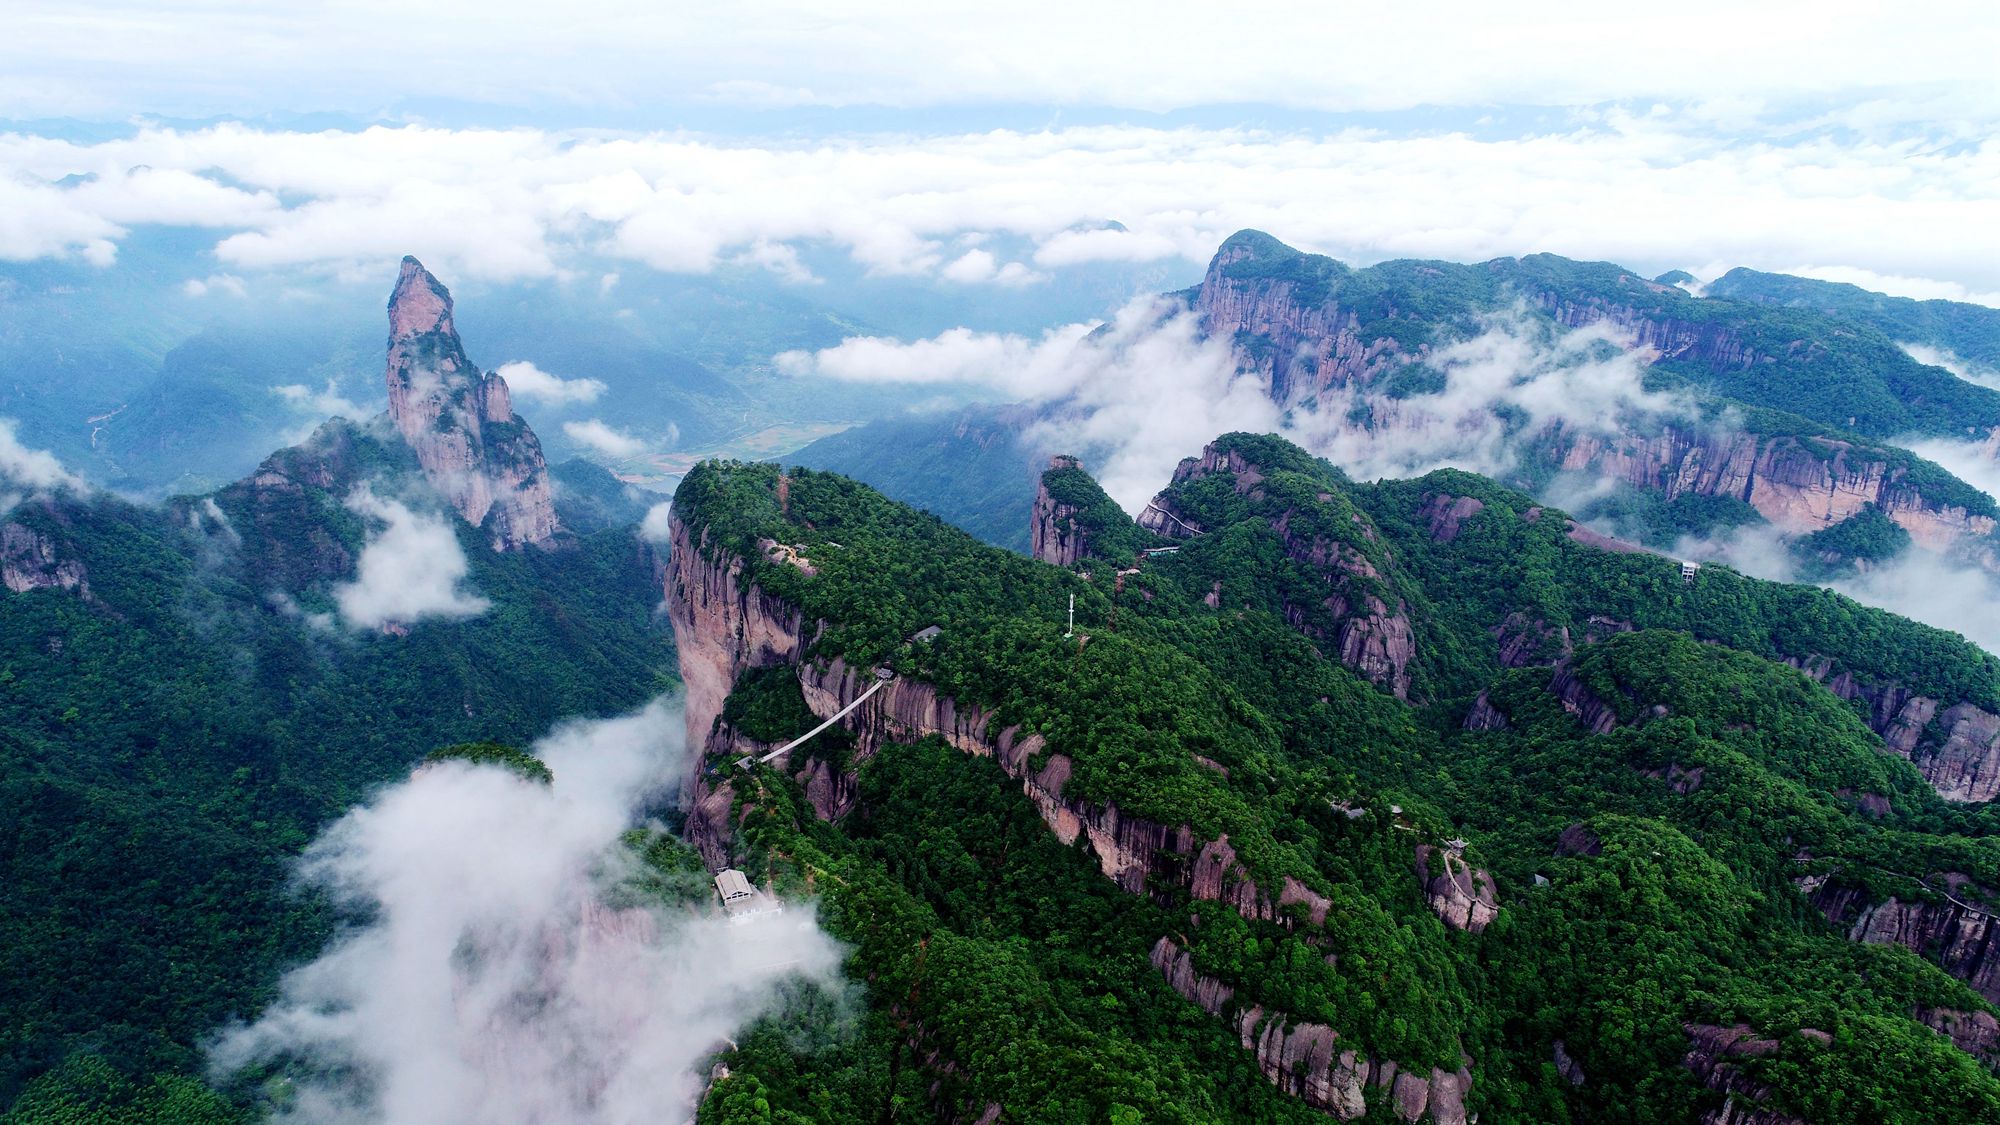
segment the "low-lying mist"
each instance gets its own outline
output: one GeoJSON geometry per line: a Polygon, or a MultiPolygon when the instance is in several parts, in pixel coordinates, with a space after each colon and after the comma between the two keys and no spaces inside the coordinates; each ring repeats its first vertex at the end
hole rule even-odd
{"type": "MultiPolygon", "coordinates": [[[[1705,419],[1692,398],[1645,388],[1647,355],[1606,324],[1559,332],[1519,309],[1487,318],[1477,334],[1429,353],[1414,385],[1393,393],[1383,386],[1329,388],[1310,400],[1283,406],[1272,401],[1263,379],[1241,372],[1228,341],[1204,337],[1184,304],[1143,297],[1100,326],[1074,325],[1031,339],[955,330],[927,340],[850,339],[832,348],[780,357],[785,371],[857,381],[974,381],[1045,408],[1032,444],[1081,454],[1110,496],[1134,513],[1168,480],[1177,463],[1220,433],[1236,430],[1277,433],[1362,480],[1414,476],[1443,467],[1459,468],[1517,483],[1525,444],[1559,426],[1567,435],[1614,435],[1633,427],[1732,426],[1731,413],[1705,419]]],[[[1913,549],[1901,557],[1831,586],[1862,602],[1960,633],[2000,653],[2000,583],[1975,563],[1913,549]]],[[[1785,581],[1798,580],[1796,564],[1775,531],[1764,527],[1678,544],[1680,556],[1729,562],[1748,573],[1785,581]]],[[[1928,440],[1904,443],[1974,485],[2000,496],[2000,463],[1982,443],[1928,440]]],[[[1612,488],[1614,481],[1566,471],[1543,486],[1541,500],[1574,511],[1612,488]]]]}
{"type": "Polygon", "coordinates": [[[358,919],[318,959],[285,978],[281,999],[254,1023],[227,1030],[212,1047],[212,1070],[225,1077],[259,1064],[280,1064],[292,1087],[277,1116],[285,1121],[395,1125],[598,1125],[689,1120],[704,1084],[703,1059],[740,1027],[772,1008],[780,985],[799,976],[833,984],[840,954],[804,905],[734,924],[708,910],[651,903],[628,888],[639,861],[618,842],[645,806],[668,791],[685,761],[683,721],[677,705],[657,701],[629,717],[561,725],[533,747],[555,776],[552,787],[497,767],[448,762],[424,768],[338,820],[304,853],[299,878],[325,891],[358,919]]]}

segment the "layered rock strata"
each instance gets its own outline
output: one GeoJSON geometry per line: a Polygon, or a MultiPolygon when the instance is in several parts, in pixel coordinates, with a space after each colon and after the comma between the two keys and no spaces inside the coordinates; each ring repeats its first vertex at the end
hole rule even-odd
{"type": "MultiPolygon", "coordinates": [[[[1746,1075],[1742,1060],[1766,1057],[1776,1054],[1782,1045],[1776,1040],[1758,1037],[1748,1025],[1722,1026],[1697,1024],[1687,1026],[1690,1048],[1682,1063],[1709,1089],[1723,1094],[1722,1103],[1702,1114],[1700,1125],[1809,1125],[1804,1119],[1770,1106],[1771,1089],[1746,1075]]],[[[1806,1028],[1800,1034],[1826,1041],[1832,1038],[1822,1031],[1806,1028]]]]}

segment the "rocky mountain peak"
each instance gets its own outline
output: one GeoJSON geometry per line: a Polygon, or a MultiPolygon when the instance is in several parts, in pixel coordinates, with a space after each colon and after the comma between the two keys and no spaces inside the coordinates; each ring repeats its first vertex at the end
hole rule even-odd
{"type": "Polygon", "coordinates": [[[398,278],[389,303],[392,341],[434,332],[456,335],[452,319],[453,302],[448,290],[413,256],[404,256],[398,278]]]}
{"type": "Polygon", "coordinates": [[[390,323],[386,373],[390,417],[432,484],[468,522],[484,527],[496,550],[548,543],[560,531],[544,456],[534,431],[512,409],[510,392],[502,376],[483,373],[468,360],[454,325],[450,292],[415,257],[405,257],[387,309],[390,323]]]}

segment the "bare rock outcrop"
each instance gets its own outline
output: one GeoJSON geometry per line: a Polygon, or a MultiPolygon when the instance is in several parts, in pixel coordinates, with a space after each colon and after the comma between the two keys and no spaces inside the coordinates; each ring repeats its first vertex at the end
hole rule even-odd
{"type": "Polygon", "coordinates": [[[1485,504],[1476,498],[1455,496],[1439,493],[1427,497],[1417,517],[1427,524],[1433,541],[1449,543],[1456,539],[1464,522],[1484,510],[1485,504]]]}
{"type": "Polygon", "coordinates": [[[86,600],[92,598],[86,566],[49,536],[14,519],[0,525],[0,581],[10,592],[21,593],[37,589],[55,589],[73,591],[86,600]]]}
{"type": "Polygon", "coordinates": [[[1991,1012],[1919,1007],[1914,1014],[1916,1019],[1949,1038],[1955,1046],[1978,1059],[1989,1067],[2000,1066],[2000,1021],[1991,1012]]]}
{"type": "Polygon", "coordinates": [[[1556,431],[1548,444],[1556,468],[1570,472],[1590,471],[1635,487],[1660,492],[1669,500],[1685,494],[1734,497],[1749,504],[1780,530],[1799,534],[1819,531],[1874,505],[1909,532],[1916,545],[1939,552],[1991,533],[1995,520],[1957,506],[1930,501],[1907,478],[1906,470],[1855,444],[1827,437],[1770,436],[1675,425],[1647,435],[1556,431]]]}
{"type": "Polygon", "coordinates": [[[1809,900],[1830,922],[1845,929],[1850,940],[1873,944],[1898,944],[1932,960],[1991,1002],[2000,1003],[2000,919],[1986,904],[2000,897],[1956,872],[1928,877],[1923,881],[1936,895],[1935,900],[1920,898],[1907,901],[1894,896],[1876,902],[1861,888],[1825,880],[1810,890],[1809,900]]]}
{"type": "Polygon", "coordinates": [[[1325,1024],[1302,1020],[1255,1005],[1234,1005],[1234,989],[1195,970],[1192,954],[1168,936],[1158,939],[1149,958],[1175,991],[1210,1014],[1231,1020],[1243,1049],[1254,1054],[1261,1072],[1272,1084],[1306,1104],[1345,1121],[1366,1115],[1372,1104],[1386,1104],[1396,1119],[1407,1122],[1431,1121],[1439,1125],[1466,1125],[1465,1097],[1474,1079],[1468,1065],[1452,1073],[1435,1067],[1427,1075],[1399,1067],[1395,1062],[1374,1060],[1339,1047],[1340,1034],[1325,1024]]]}
{"type": "MultiPolygon", "coordinates": [[[[1700,1117],[1701,1125],[1809,1125],[1804,1119],[1769,1106],[1772,1089],[1746,1075],[1741,1060],[1776,1055],[1781,1045],[1777,1040],[1759,1037],[1747,1024],[1728,1027],[1693,1023],[1685,1027],[1691,1047],[1682,1062],[1707,1089],[1722,1093],[1723,1102],[1700,1117]]],[[[1831,1037],[1814,1029],[1805,1029],[1800,1034],[1826,1041],[1831,1037]]]]}
{"type": "Polygon", "coordinates": [[[1573,668],[1565,663],[1557,666],[1549,688],[1550,693],[1557,698],[1564,710],[1575,716],[1580,723],[1595,734],[1608,733],[1618,725],[1617,713],[1610,704],[1596,696],[1575,673],[1573,668]]]}
{"type": "Polygon", "coordinates": [[[1452,928],[1476,933],[1483,931],[1498,915],[1497,889],[1489,873],[1472,867],[1455,851],[1426,844],[1416,847],[1416,872],[1427,902],[1433,911],[1452,928]]]}
{"type": "MultiPolygon", "coordinates": [[[[1045,479],[1039,483],[1031,518],[1031,554],[1035,559],[1065,568],[1071,567],[1090,552],[1087,533],[1077,523],[1078,509],[1053,499],[1045,479]]],[[[1081,461],[1073,456],[1056,455],[1051,458],[1048,471],[1081,470],[1081,461]]]]}
{"type": "Polygon", "coordinates": [[[1212,261],[1192,304],[1202,331],[1211,338],[1268,340],[1268,346],[1239,350],[1239,365],[1265,378],[1273,399],[1287,405],[1307,400],[1329,389],[1368,384],[1407,364],[1414,356],[1390,338],[1362,338],[1358,314],[1335,301],[1306,300],[1300,283],[1289,279],[1232,277],[1231,268],[1264,252],[1254,239],[1239,234],[1224,244],[1212,261]]]}
{"type": "Polygon", "coordinates": [[[1498,710],[1491,702],[1487,692],[1482,691],[1475,699],[1462,724],[1463,729],[1470,731],[1491,731],[1507,729],[1510,724],[1506,715],[1498,710]]]}
{"type": "Polygon", "coordinates": [[[405,257],[387,309],[391,328],[386,372],[390,418],[416,456],[430,482],[468,522],[484,528],[496,550],[548,544],[560,530],[545,460],[535,432],[513,411],[506,381],[497,374],[483,374],[468,360],[454,326],[450,293],[414,257],[405,257]]]}
{"type": "Polygon", "coordinates": [[[1865,703],[1870,727],[1883,737],[1887,749],[1909,760],[1944,799],[1964,803],[1986,802],[2000,795],[2000,716],[1963,700],[1946,705],[1937,698],[1919,694],[1900,684],[1865,681],[1847,672],[1835,672],[1832,659],[1822,654],[1790,657],[1785,661],[1821,683],[1840,698],[1865,703]]]}

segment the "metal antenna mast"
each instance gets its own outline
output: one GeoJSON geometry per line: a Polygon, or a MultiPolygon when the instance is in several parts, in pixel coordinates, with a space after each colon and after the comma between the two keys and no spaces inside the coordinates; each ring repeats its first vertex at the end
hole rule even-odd
{"type": "Polygon", "coordinates": [[[1067,630],[1064,635],[1064,639],[1072,639],[1074,636],[1074,607],[1075,597],[1073,593],[1069,594],[1068,610],[1068,621],[1067,630]]]}

